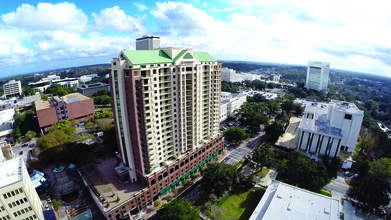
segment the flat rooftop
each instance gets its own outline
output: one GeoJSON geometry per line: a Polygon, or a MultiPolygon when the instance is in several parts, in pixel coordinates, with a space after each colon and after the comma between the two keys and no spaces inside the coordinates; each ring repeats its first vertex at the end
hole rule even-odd
{"type": "Polygon", "coordinates": [[[342,129],[334,127],[331,126],[327,116],[329,105],[324,103],[313,103],[310,105],[306,105],[305,111],[300,124],[299,129],[301,130],[318,133],[323,134],[325,134],[329,136],[333,136],[338,138],[342,138],[342,129]],[[308,116],[307,114],[313,114],[313,118],[308,116]]]}
{"type": "Polygon", "coordinates": [[[23,162],[22,157],[19,157],[0,163],[0,188],[2,188],[20,181],[22,181],[22,164],[23,162]]]}
{"type": "Polygon", "coordinates": [[[146,187],[145,185],[139,182],[131,183],[119,183],[118,178],[114,169],[120,167],[116,159],[110,159],[108,160],[98,162],[100,163],[90,164],[85,166],[80,169],[83,170],[82,176],[85,180],[95,188],[97,193],[99,193],[101,197],[106,199],[111,205],[111,207],[115,207],[123,203],[129,199],[138,192],[146,187]],[[117,195],[120,199],[119,203],[117,200],[117,195]],[[116,196],[112,197],[113,193],[117,194],[116,196]]]}
{"type": "MultiPolygon", "coordinates": [[[[76,102],[90,99],[90,98],[79,93],[73,93],[60,97],[53,97],[54,99],[58,101],[62,101],[68,104],[68,103],[72,103],[76,102]]],[[[36,110],[39,110],[48,108],[52,107],[51,101],[52,101],[50,97],[49,100],[40,100],[35,102],[36,110]]]]}
{"type": "Polygon", "coordinates": [[[274,180],[269,186],[250,218],[250,220],[255,220],[294,219],[307,220],[311,219],[324,220],[338,220],[340,216],[340,208],[339,200],[329,197],[328,197],[302,189],[274,180]]]}

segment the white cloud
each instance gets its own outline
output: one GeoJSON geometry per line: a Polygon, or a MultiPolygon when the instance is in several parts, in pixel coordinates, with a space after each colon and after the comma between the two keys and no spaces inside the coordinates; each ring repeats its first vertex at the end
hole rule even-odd
{"type": "Polygon", "coordinates": [[[143,4],[139,3],[133,3],[134,6],[140,11],[145,11],[147,8],[147,6],[143,4]]]}
{"type": "Polygon", "coordinates": [[[209,52],[219,59],[235,60],[239,59],[257,61],[292,63],[306,65],[308,59],[330,61],[333,68],[346,68],[350,70],[371,72],[369,67],[373,66],[374,73],[379,73],[379,69],[384,74],[391,74],[389,40],[391,36],[391,14],[387,12],[387,7],[378,8],[372,4],[367,9],[366,5],[349,0],[342,2],[335,0],[328,2],[287,1],[271,0],[262,1],[244,0],[233,0],[225,9],[235,8],[235,12],[229,15],[231,20],[227,22],[223,22],[212,17],[204,11],[187,4],[179,2],[156,3],[157,9],[150,12],[159,20],[157,34],[165,36],[163,43],[174,43],[192,47],[209,52]]]}
{"type": "Polygon", "coordinates": [[[73,3],[63,3],[54,4],[46,3],[38,3],[37,7],[32,6],[28,4],[23,4],[14,12],[9,13],[1,16],[4,23],[10,26],[23,28],[27,28],[30,30],[55,30],[78,31],[84,31],[86,27],[88,18],[81,10],[76,8],[76,7],[73,3]]]}
{"type": "Polygon", "coordinates": [[[113,29],[114,31],[123,32],[133,32],[138,34],[141,35],[145,32],[144,28],[141,24],[144,17],[134,18],[132,16],[126,15],[124,11],[120,10],[118,6],[116,6],[112,8],[105,8],[107,9],[101,11],[99,15],[95,13],[92,14],[93,18],[94,16],[94,21],[98,30],[105,30],[109,28],[113,29]]]}

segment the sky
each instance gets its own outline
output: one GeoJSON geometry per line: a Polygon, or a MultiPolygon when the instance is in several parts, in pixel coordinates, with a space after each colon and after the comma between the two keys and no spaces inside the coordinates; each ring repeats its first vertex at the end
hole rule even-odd
{"type": "Polygon", "coordinates": [[[267,62],[307,65],[309,60],[329,62],[332,68],[382,75],[391,77],[391,12],[388,1],[384,0],[365,1],[361,0],[331,0],[327,1],[309,0],[215,0],[211,1],[193,0],[179,2],[161,1],[102,0],[65,2],[55,0],[43,2],[38,1],[0,0],[0,78],[15,75],[53,69],[111,62],[112,58],[117,56],[122,49],[135,49],[135,39],[147,34],[161,36],[161,47],[178,46],[192,47],[196,51],[206,51],[219,60],[229,60],[267,62]]]}

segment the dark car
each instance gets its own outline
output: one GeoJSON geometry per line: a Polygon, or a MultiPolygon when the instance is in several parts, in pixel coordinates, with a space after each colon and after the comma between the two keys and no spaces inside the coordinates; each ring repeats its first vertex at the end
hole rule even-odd
{"type": "Polygon", "coordinates": [[[21,151],[20,150],[19,155],[23,155],[23,151],[21,151]]]}
{"type": "Polygon", "coordinates": [[[21,146],[23,147],[27,147],[29,145],[26,143],[21,146]]]}

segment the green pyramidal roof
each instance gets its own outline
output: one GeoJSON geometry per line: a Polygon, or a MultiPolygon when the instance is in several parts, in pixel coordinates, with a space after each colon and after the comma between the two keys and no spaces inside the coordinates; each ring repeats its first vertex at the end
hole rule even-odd
{"type": "Polygon", "coordinates": [[[128,58],[133,65],[157,64],[164,63],[170,63],[173,61],[172,60],[166,53],[161,50],[123,50],[124,55],[128,58]]]}
{"type": "MultiPolygon", "coordinates": [[[[172,59],[162,50],[122,50],[123,53],[129,60],[133,65],[159,64],[162,63],[172,63],[177,61],[180,57],[184,55],[187,50],[183,50],[173,59],[172,59]]],[[[205,52],[195,52],[193,53],[196,59],[201,62],[217,62],[217,60],[212,57],[212,56],[205,52]]]]}
{"type": "Polygon", "coordinates": [[[193,53],[196,59],[201,62],[216,62],[218,61],[211,56],[211,55],[206,52],[195,52],[193,53]]]}

